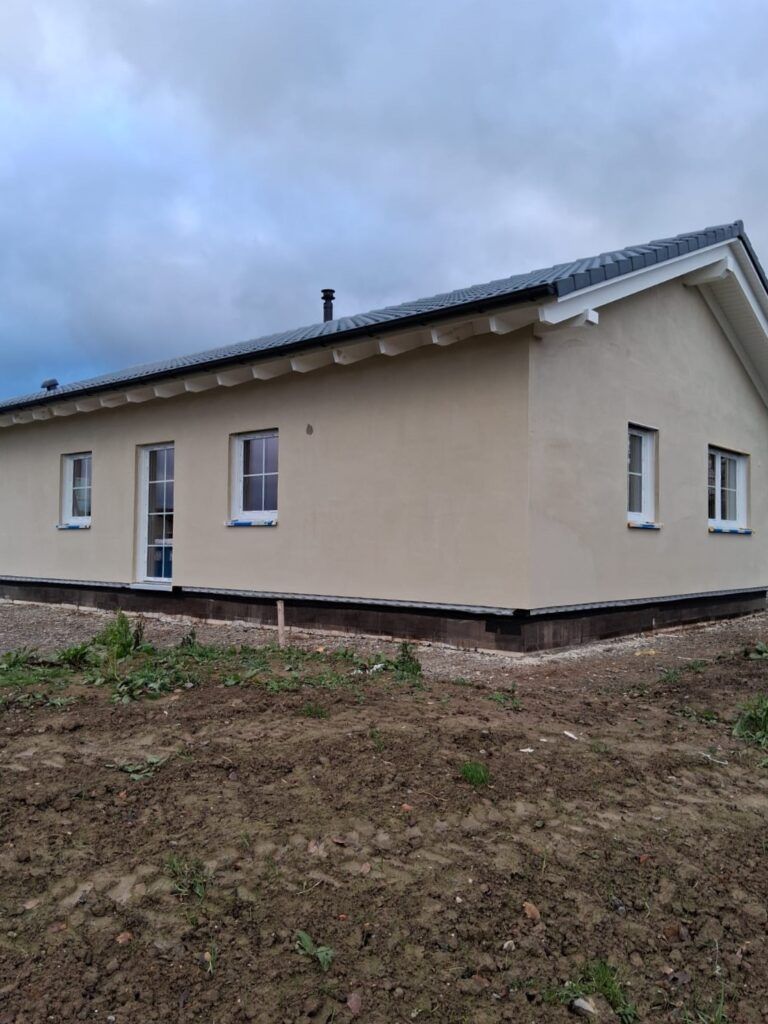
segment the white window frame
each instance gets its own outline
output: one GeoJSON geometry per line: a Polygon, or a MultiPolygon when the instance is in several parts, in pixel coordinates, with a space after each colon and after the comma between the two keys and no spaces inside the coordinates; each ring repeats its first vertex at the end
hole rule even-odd
{"type": "MultiPolygon", "coordinates": [[[[172,589],[172,577],[149,577],[146,571],[147,561],[148,533],[149,471],[150,452],[172,448],[174,451],[174,498],[176,477],[175,456],[175,441],[139,446],[138,451],[139,464],[138,468],[137,513],[136,582],[143,587],[152,587],[158,589],[172,589]]],[[[175,537],[175,499],[174,501],[174,533],[175,537]]],[[[170,545],[173,552],[173,540],[170,545]]],[[[175,567],[173,563],[172,574],[175,567]]]]}
{"type": "Polygon", "coordinates": [[[716,457],[715,472],[715,508],[718,512],[722,507],[721,497],[722,493],[721,482],[721,461],[724,456],[736,460],[736,519],[723,519],[718,515],[713,518],[708,517],[708,524],[711,529],[746,529],[748,522],[748,454],[736,452],[710,444],[707,451],[707,511],[709,507],[709,458],[711,454],[716,457]]]}
{"type": "Polygon", "coordinates": [[[90,527],[92,518],[92,506],[93,496],[92,492],[93,476],[93,451],[84,451],[75,453],[69,453],[62,456],[60,516],[59,524],[63,526],[83,528],[90,527]],[[91,514],[87,516],[76,516],[72,514],[74,481],[74,461],[82,458],[90,457],[91,467],[90,485],[91,499],[91,514]]]}
{"type": "Polygon", "coordinates": [[[277,523],[279,509],[255,511],[243,510],[244,445],[246,441],[268,437],[275,437],[278,442],[278,469],[276,475],[278,479],[278,506],[279,504],[279,431],[275,428],[231,435],[230,454],[230,503],[231,523],[249,523],[257,525],[273,525],[277,523]]]}
{"type": "Polygon", "coordinates": [[[642,427],[630,422],[627,432],[627,447],[631,436],[638,436],[642,439],[641,456],[641,487],[642,507],[640,511],[629,511],[629,464],[627,468],[626,486],[627,490],[627,522],[635,524],[654,524],[656,520],[656,473],[657,431],[652,428],[642,427]]]}

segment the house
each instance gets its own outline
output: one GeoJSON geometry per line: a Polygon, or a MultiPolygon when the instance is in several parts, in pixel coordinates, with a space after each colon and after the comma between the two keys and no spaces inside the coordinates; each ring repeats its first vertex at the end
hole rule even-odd
{"type": "Polygon", "coordinates": [[[419,637],[511,650],[537,649],[667,624],[738,614],[766,607],[768,550],[768,283],[740,221],[384,309],[62,386],[50,380],[41,392],[0,402],[0,596],[275,622],[279,602],[288,624],[419,637]]]}

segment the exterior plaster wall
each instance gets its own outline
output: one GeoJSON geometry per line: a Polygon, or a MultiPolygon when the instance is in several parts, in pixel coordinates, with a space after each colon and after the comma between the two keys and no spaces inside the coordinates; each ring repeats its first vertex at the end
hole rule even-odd
{"type": "Polygon", "coordinates": [[[532,342],[530,381],[530,544],[531,608],[689,594],[768,585],[768,410],[698,291],[672,282],[601,309],[599,325],[532,342]],[[751,536],[709,534],[707,516],[707,457],[709,444],[749,453],[749,524],[756,532],[751,536]],[[627,427],[629,422],[658,429],[658,531],[627,528],[627,427]]]}
{"type": "Polygon", "coordinates": [[[0,575],[129,584],[136,579],[136,502],[137,446],[168,441],[176,445],[176,492],[174,582],[180,586],[524,608],[528,605],[527,462],[528,337],[521,335],[478,338],[445,349],[429,348],[304,374],[13,427],[0,431],[0,575]],[[279,526],[272,528],[228,528],[230,434],[277,427],[280,435],[279,526]],[[57,531],[61,454],[93,450],[93,518],[90,530],[57,531]]]}

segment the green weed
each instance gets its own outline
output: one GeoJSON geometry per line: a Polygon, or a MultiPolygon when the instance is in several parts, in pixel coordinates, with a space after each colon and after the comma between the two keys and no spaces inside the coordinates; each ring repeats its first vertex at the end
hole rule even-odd
{"type": "Polygon", "coordinates": [[[320,705],[311,703],[308,703],[301,709],[300,714],[306,717],[317,719],[326,719],[329,717],[329,713],[327,709],[320,705]]]}
{"type": "Polygon", "coordinates": [[[213,975],[215,972],[218,959],[218,948],[215,943],[211,942],[202,956],[206,966],[206,973],[213,975]]]}
{"type": "Polygon", "coordinates": [[[126,763],[122,764],[112,763],[106,765],[107,768],[115,769],[128,774],[131,781],[142,781],[151,777],[164,765],[168,762],[169,758],[168,756],[163,757],[155,755],[148,755],[144,762],[126,763]]]}
{"type": "Polygon", "coordinates": [[[552,987],[545,990],[543,996],[545,1002],[566,1004],[579,997],[587,997],[593,995],[601,995],[608,1003],[622,1024],[634,1024],[639,1019],[636,1007],[628,998],[623,986],[618,970],[601,959],[587,963],[578,978],[567,982],[563,987],[552,987]]]}
{"type": "Polygon", "coordinates": [[[734,727],[734,735],[750,744],[763,748],[768,748],[768,694],[758,694],[745,703],[741,709],[741,713],[734,727]]]}
{"type": "Polygon", "coordinates": [[[768,660],[768,645],[764,642],[757,642],[754,648],[750,650],[749,648],[745,649],[745,656],[752,660],[768,660]]]}
{"type": "Polygon", "coordinates": [[[174,854],[168,857],[165,864],[166,873],[172,880],[174,884],[174,892],[182,901],[193,896],[199,901],[204,900],[212,876],[198,858],[188,858],[174,854]]]}
{"type": "Polygon", "coordinates": [[[669,685],[677,684],[681,679],[682,673],[680,669],[665,669],[660,675],[659,682],[669,685]]]}
{"type": "Polygon", "coordinates": [[[114,619],[107,623],[103,628],[93,639],[94,644],[112,653],[119,659],[126,657],[135,649],[134,642],[134,632],[126,615],[122,611],[118,611],[114,619]]]}
{"type": "Polygon", "coordinates": [[[594,753],[603,755],[610,753],[610,748],[605,742],[598,740],[592,740],[589,745],[589,750],[594,753]]]}
{"type": "Polygon", "coordinates": [[[508,691],[500,692],[495,692],[489,695],[488,699],[498,704],[505,710],[514,711],[520,710],[522,706],[519,698],[516,693],[516,689],[513,685],[508,691]]]}
{"type": "Polygon", "coordinates": [[[422,666],[415,654],[413,645],[404,640],[399,646],[396,658],[391,661],[390,666],[394,672],[396,679],[401,682],[417,683],[421,681],[422,673],[422,666]]]}
{"type": "Polygon", "coordinates": [[[307,955],[316,960],[324,973],[328,971],[334,958],[335,954],[334,950],[330,947],[325,945],[316,945],[308,933],[300,930],[296,932],[297,939],[295,949],[302,955],[307,955]]]}
{"type": "Polygon", "coordinates": [[[481,763],[477,762],[465,762],[461,767],[460,772],[463,779],[475,788],[483,787],[489,783],[490,777],[489,769],[481,763]]]}

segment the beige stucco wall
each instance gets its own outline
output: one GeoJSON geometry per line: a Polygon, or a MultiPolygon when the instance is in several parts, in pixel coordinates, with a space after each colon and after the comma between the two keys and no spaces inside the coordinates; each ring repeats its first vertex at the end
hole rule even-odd
{"type": "Polygon", "coordinates": [[[136,446],[172,440],[176,447],[176,502],[174,583],[188,586],[515,607],[527,605],[527,411],[529,342],[526,335],[471,340],[445,349],[432,348],[234,387],[0,430],[0,575],[127,583],[135,579],[136,446]],[[279,525],[275,528],[229,528],[229,438],[234,433],[278,427],[280,436],[279,525]],[[57,531],[61,454],[93,450],[93,522],[90,531],[57,531]]]}
{"type": "Polygon", "coordinates": [[[599,326],[531,343],[530,443],[531,518],[530,523],[531,595],[533,607],[685,594],[768,584],[768,411],[698,292],[675,281],[600,310],[599,326]],[[750,522],[754,536],[710,535],[707,523],[707,451],[709,443],[750,454],[750,522]],[[657,532],[626,528],[627,424],[631,422],[658,429],[658,517],[664,526],[657,532]]]}

